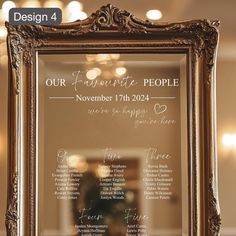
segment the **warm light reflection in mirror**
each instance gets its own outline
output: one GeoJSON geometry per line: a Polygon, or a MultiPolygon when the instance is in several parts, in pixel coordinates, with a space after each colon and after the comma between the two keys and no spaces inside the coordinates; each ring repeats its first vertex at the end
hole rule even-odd
{"type": "Polygon", "coordinates": [[[225,132],[221,137],[219,141],[219,158],[221,158],[223,160],[236,160],[236,133],[232,132],[225,132]]]}
{"type": "Polygon", "coordinates": [[[2,12],[6,20],[7,18],[8,20],[8,17],[10,9],[17,7],[16,6],[16,4],[12,1],[5,1],[2,5],[2,12]]]}
{"type": "Polygon", "coordinates": [[[70,156],[69,156],[67,160],[68,166],[69,168],[77,170],[79,173],[83,173],[87,171],[88,169],[88,165],[84,156],[78,155],[72,155],[70,156]]]}
{"type": "Polygon", "coordinates": [[[222,142],[225,147],[232,148],[236,148],[236,134],[224,134],[222,138],[222,142]]]}

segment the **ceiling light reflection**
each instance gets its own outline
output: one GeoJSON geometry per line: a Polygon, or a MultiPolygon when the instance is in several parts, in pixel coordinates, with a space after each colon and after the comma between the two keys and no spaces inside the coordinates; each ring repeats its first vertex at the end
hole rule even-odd
{"type": "Polygon", "coordinates": [[[110,174],[110,167],[105,165],[98,165],[97,172],[98,177],[101,178],[105,178],[109,176],[110,174]]]}
{"type": "Polygon", "coordinates": [[[96,61],[100,62],[104,61],[108,61],[110,58],[109,54],[97,54],[96,57],[96,61]]]}
{"type": "Polygon", "coordinates": [[[93,69],[88,70],[86,74],[87,79],[92,80],[96,79],[99,75],[101,75],[102,72],[101,69],[97,68],[93,68],[93,69]]]}
{"type": "Polygon", "coordinates": [[[71,1],[68,5],[67,7],[68,11],[72,13],[75,12],[82,11],[83,10],[83,6],[80,2],[76,1],[71,1]]]}
{"type": "Polygon", "coordinates": [[[86,57],[87,61],[93,62],[91,61],[98,62],[102,62],[112,60],[119,60],[120,58],[120,54],[87,54],[86,57]]]}
{"type": "Polygon", "coordinates": [[[120,59],[120,54],[110,54],[111,59],[116,60],[120,59]]]}
{"type": "Polygon", "coordinates": [[[236,134],[224,134],[222,138],[222,143],[225,145],[223,146],[230,147],[236,147],[236,134]]]}
{"type": "Polygon", "coordinates": [[[162,18],[162,12],[160,10],[154,9],[152,10],[147,11],[146,15],[148,19],[153,20],[158,20],[162,18]]]}
{"type": "Polygon", "coordinates": [[[91,54],[86,54],[86,57],[87,61],[90,61],[88,62],[93,61],[95,60],[95,55],[91,54]]]}
{"type": "Polygon", "coordinates": [[[128,70],[124,67],[119,67],[117,68],[116,69],[116,73],[119,77],[120,76],[124,75],[127,71],[128,70]]]}
{"type": "Polygon", "coordinates": [[[5,19],[8,20],[9,16],[9,12],[11,8],[15,8],[16,6],[16,4],[12,1],[5,1],[2,5],[2,13],[5,19]]]}
{"type": "Polygon", "coordinates": [[[86,161],[85,157],[84,157],[80,155],[72,155],[68,157],[67,162],[69,168],[76,169],[78,172],[83,173],[87,171],[88,169],[88,163],[86,161]]]}
{"type": "Polygon", "coordinates": [[[95,68],[94,67],[93,71],[94,69],[99,77],[102,73],[101,69],[99,68],[95,68]]]}

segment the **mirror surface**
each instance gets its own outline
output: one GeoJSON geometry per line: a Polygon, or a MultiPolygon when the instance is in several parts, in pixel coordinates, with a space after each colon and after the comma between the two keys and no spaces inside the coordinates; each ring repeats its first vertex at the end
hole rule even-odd
{"type": "Polygon", "coordinates": [[[188,210],[187,113],[186,55],[167,54],[39,54],[37,60],[37,86],[38,152],[37,156],[38,184],[37,192],[38,212],[38,234],[48,236],[72,235],[117,236],[137,236],[188,235],[188,210]]]}

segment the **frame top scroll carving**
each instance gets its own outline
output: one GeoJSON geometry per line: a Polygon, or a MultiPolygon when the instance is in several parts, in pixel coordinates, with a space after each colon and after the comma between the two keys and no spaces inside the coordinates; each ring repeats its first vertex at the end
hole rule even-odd
{"type": "Polygon", "coordinates": [[[59,42],[67,40],[75,40],[79,39],[79,36],[86,35],[102,34],[103,35],[112,34],[120,34],[127,35],[127,39],[131,39],[130,35],[151,35],[157,38],[160,37],[170,41],[169,46],[190,46],[194,52],[194,54],[198,56],[205,52],[209,69],[211,69],[214,63],[215,51],[218,41],[218,31],[219,21],[199,20],[194,20],[175,23],[155,23],[138,19],[131,13],[125,10],[121,10],[113,5],[109,4],[102,7],[86,19],[54,26],[28,25],[12,25],[6,22],[6,26],[8,30],[8,43],[14,46],[11,55],[12,63],[15,68],[19,67],[19,59],[17,55],[23,51],[23,55],[24,63],[29,63],[33,49],[43,46],[51,46],[55,47],[55,43],[50,44],[51,39],[52,40],[59,42]]]}
{"type": "Polygon", "coordinates": [[[175,33],[186,35],[189,34],[196,37],[205,34],[218,34],[219,21],[199,20],[194,20],[176,23],[154,23],[148,20],[144,21],[137,18],[131,13],[125,10],[121,10],[118,8],[110,4],[102,7],[94,13],[91,14],[88,18],[84,20],[80,20],[70,23],[64,23],[60,25],[56,26],[23,25],[16,26],[10,24],[6,21],[6,27],[8,28],[8,32],[11,33],[16,30],[22,37],[27,38],[31,37],[38,38],[49,36],[76,36],[96,32],[112,32],[123,33],[136,34],[143,33],[147,34],[162,33],[168,34],[175,33]]]}

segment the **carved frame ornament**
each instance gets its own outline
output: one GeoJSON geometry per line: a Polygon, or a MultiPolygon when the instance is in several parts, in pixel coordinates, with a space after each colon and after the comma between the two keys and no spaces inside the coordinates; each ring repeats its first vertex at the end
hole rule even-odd
{"type": "Polygon", "coordinates": [[[77,51],[101,53],[112,51],[137,52],[186,53],[188,58],[188,98],[189,178],[189,217],[190,221],[189,228],[189,235],[219,236],[221,221],[220,217],[217,188],[216,138],[215,127],[215,65],[219,34],[219,21],[197,20],[175,23],[164,23],[156,24],[138,19],[131,13],[108,4],[102,7],[85,20],[53,26],[12,25],[6,22],[6,26],[8,30],[9,80],[9,116],[9,166],[8,199],[6,217],[6,223],[7,235],[11,236],[24,235],[36,235],[35,191],[36,171],[36,88],[35,76],[37,52],[50,53],[61,51],[73,52],[77,51]],[[199,175],[204,179],[200,184],[197,180],[199,175]],[[20,216],[22,211],[26,214],[23,220],[20,216]],[[20,123],[20,117],[25,121],[20,123]]]}

